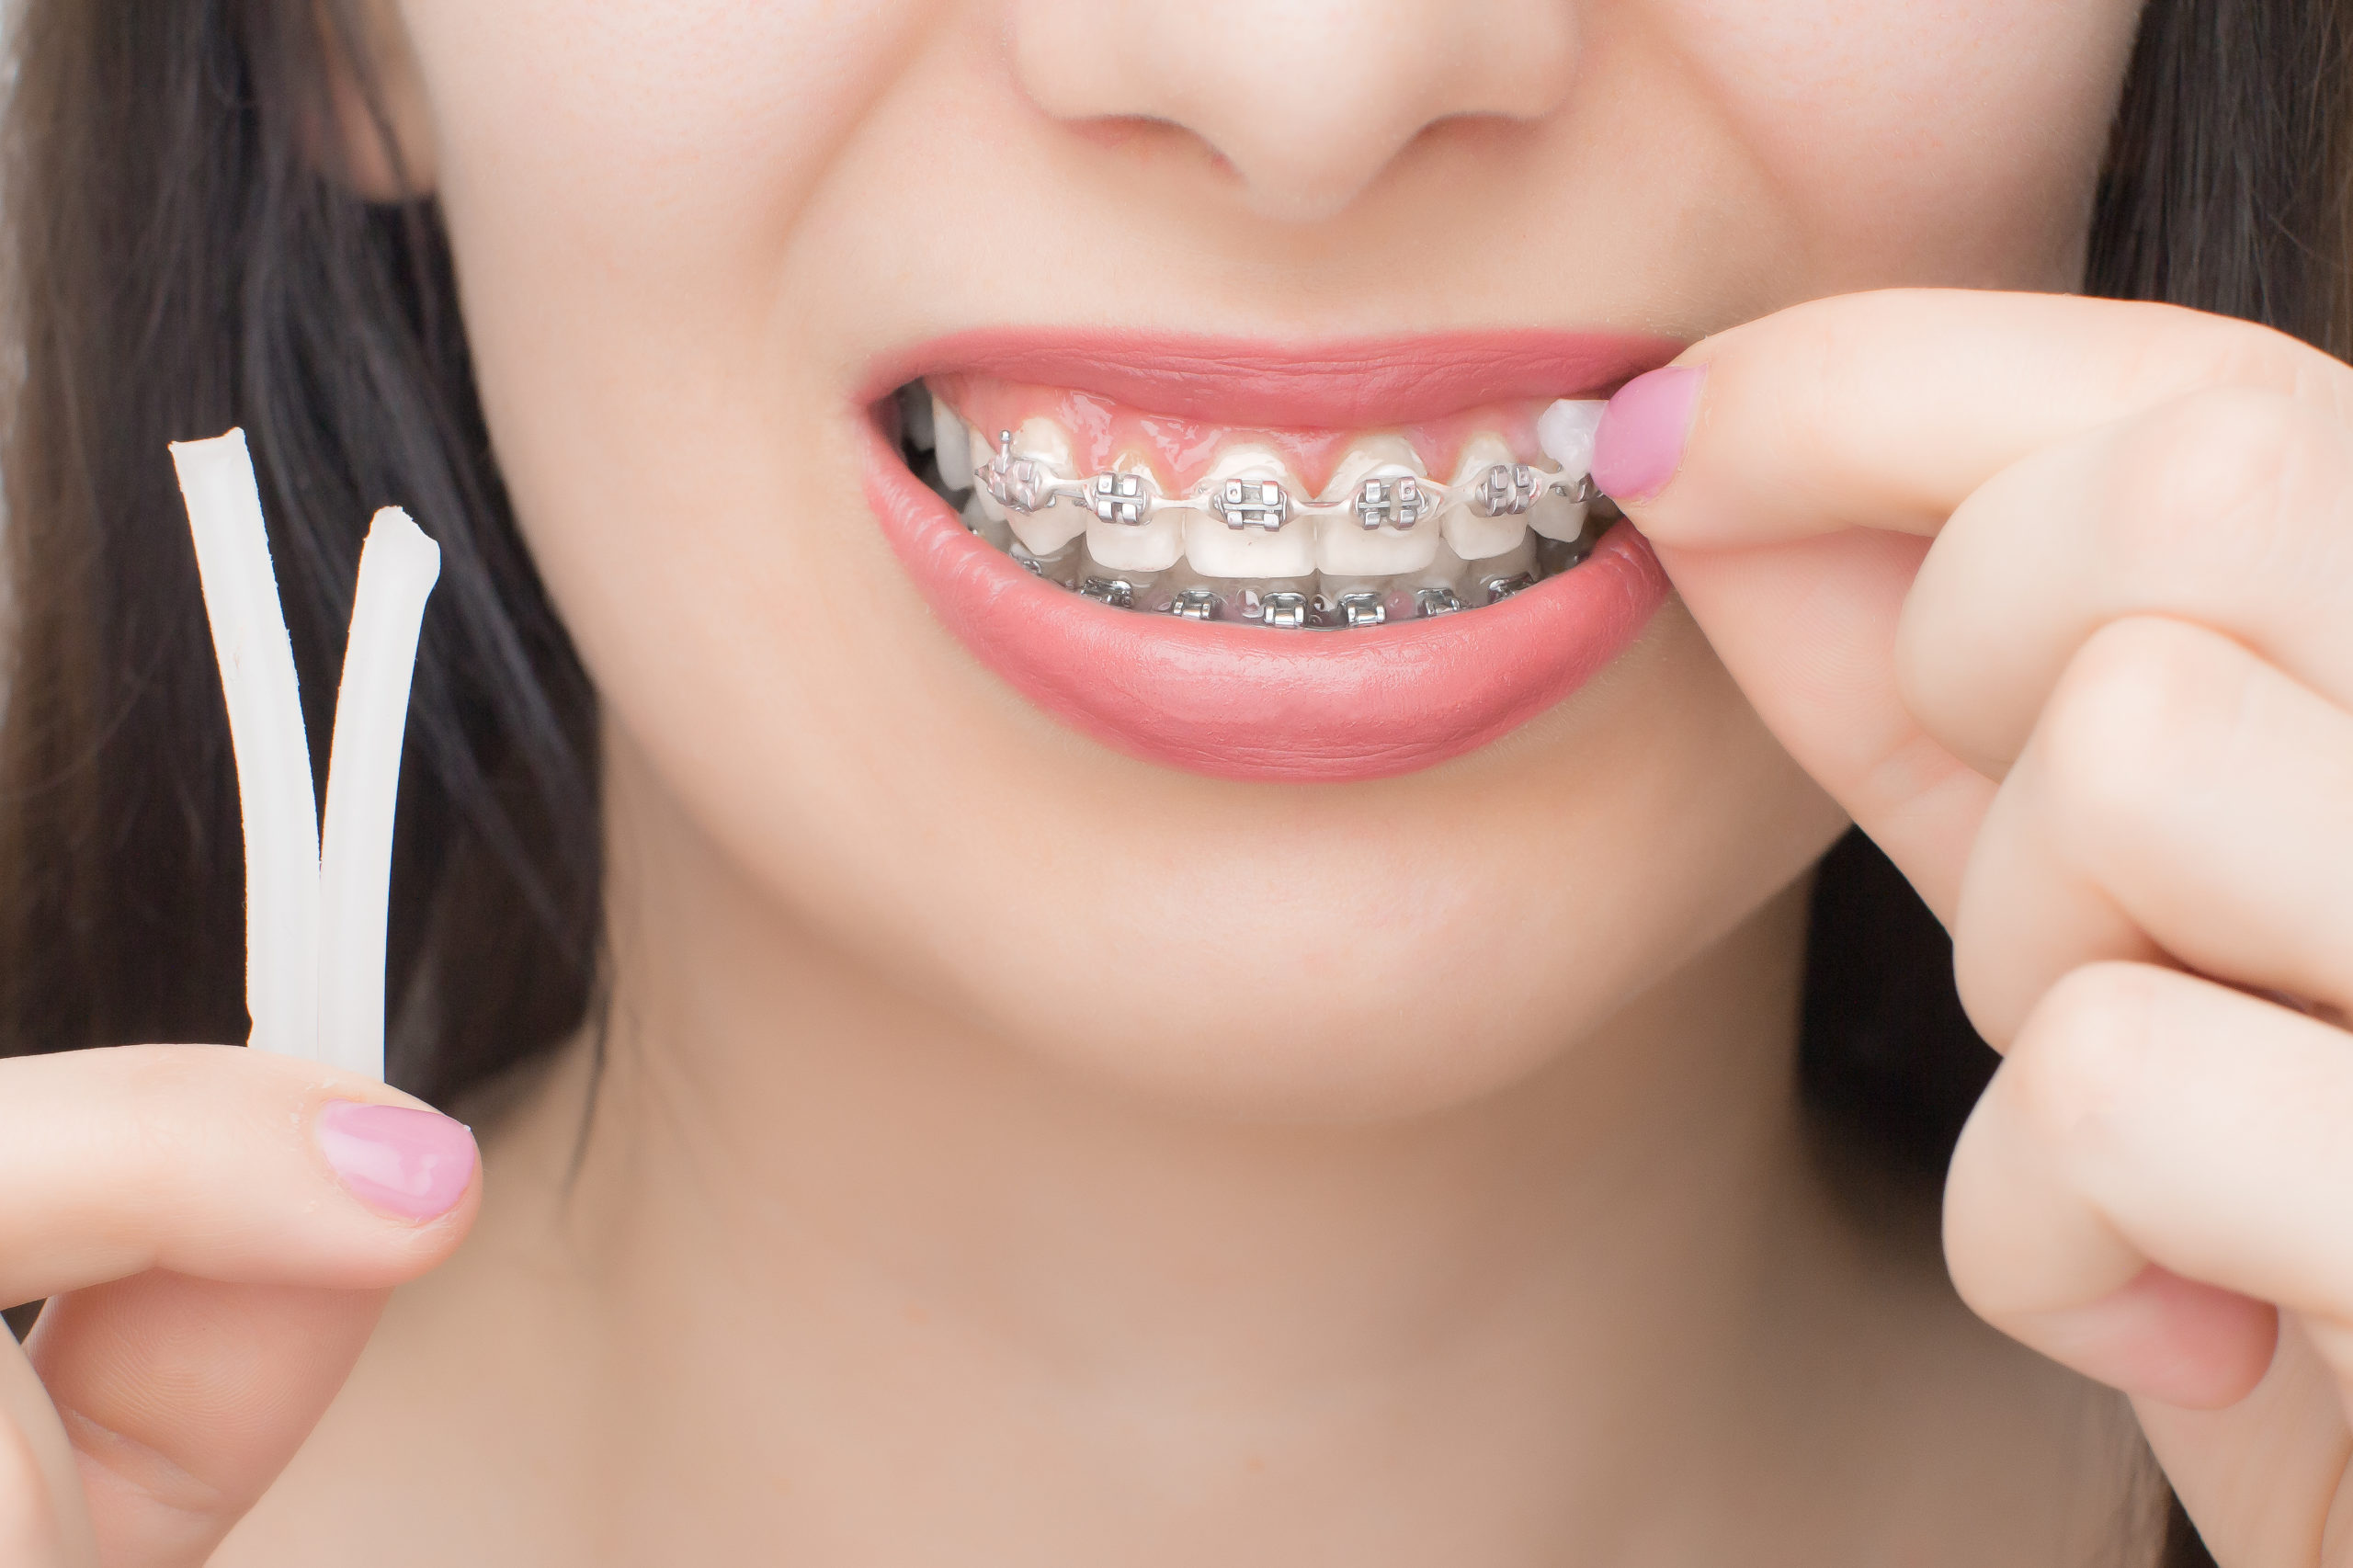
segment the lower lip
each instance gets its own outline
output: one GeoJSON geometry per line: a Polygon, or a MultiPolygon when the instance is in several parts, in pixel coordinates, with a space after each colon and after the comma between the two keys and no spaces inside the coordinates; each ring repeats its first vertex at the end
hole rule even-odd
{"type": "Polygon", "coordinates": [[[872,422],[865,422],[867,497],[899,558],[947,626],[980,661],[1040,708],[1109,745],[1147,761],[1233,780],[1336,782],[1381,778],[1428,767],[1488,744],[1566,699],[1635,642],[1671,590],[1654,554],[1631,527],[1615,527],[1584,563],[1499,604],[1467,613],[1360,631],[1313,632],[1193,621],[1108,608],[1034,576],[966,529],[944,502],[909,471],[872,422]]]}

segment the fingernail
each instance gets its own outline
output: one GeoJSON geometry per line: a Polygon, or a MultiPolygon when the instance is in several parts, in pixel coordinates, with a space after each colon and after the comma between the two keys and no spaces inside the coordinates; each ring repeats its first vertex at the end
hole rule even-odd
{"type": "Polygon", "coordinates": [[[316,1138],[324,1156],[354,1195],[379,1212],[411,1221],[427,1220],[448,1211],[467,1190],[478,1156],[471,1131],[457,1121],[429,1110],[390,1105],[338,1101],[324,1106],[316,1118],[316,1138]]]}
{"type": "Polygon", "coordinates": [[[1633,379],[1608,401],[1595,436],[1593,476],[1596,484],[1604,494],[1620,500],[1643,501],[1663,490],[1679,467],[1706,369],[1702,366],[1664,368],[1633,379]]]}

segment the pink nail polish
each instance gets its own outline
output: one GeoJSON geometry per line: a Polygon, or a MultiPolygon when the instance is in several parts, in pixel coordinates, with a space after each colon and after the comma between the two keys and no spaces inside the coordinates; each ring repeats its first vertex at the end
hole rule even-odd
{"type": "Polygon", "coordinates": [[[1644,501],[1665,488],[1680,464],[1705,371],[1705,367],[1667,367],[1633,379],[1610,398],[1595,436],[1593,474],[1596,484],[1608,495],[1622,500],[1644,501]]]}
{"type": "Polygon", "coordinates": [[[316,1137],[324,1156],[356,1197],[381,1213],[406,1220],[424,1221],[446,1212],[466,1192],[478,1156],[471,1131],[457,1121],[428,1110],[389,1105],[338,1101],[324,1106],[316,1119],[316,1137]]]}

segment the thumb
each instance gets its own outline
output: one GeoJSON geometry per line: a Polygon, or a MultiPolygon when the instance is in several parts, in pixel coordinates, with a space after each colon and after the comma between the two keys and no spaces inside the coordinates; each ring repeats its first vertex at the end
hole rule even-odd
{"type": "Polygon", "coordinates": [[[282,1471],[338,1392],[375,1325],[389,1292],[272,1284],[233,1284],[153,1271],[55,1298],[44,1308],[25,1346],[70,1441],[103,1562],[143,1568],[200,1564],[282,1471]]]}
{"type": "Polygon", "coordinates": [[[1949,926],[1956,906],[1968,852],[1996,788],[1930,737],[1908,712],[1898,691],[1894,647],[1904,597],[1932,541],[1908,534],[1857,529],[1775,543],[1717,549],[1654,544],[1663,565],[1717,654],[1777,739],[1886,853],[1949,926]]]}
{"type": "Polygon", "coordinates": [[[32,1568],[78,1568],[97,1562],[97,1551],[70,1446],[42,1387],[12,1335],[0,1332],[0,1562],[32,1568]]]}

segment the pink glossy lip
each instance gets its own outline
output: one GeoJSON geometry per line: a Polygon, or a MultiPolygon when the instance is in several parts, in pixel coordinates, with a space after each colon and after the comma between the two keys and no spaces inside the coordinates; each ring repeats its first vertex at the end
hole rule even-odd
{"type": "MultiPolygon", "coordinates": [[[[1671,590],[1648,544],[1621,524],[1583,565],[1499,605],[1461,615],[1352,632],[1290,631],[1177,619],[1109,608],[1033,577],[969,531],[898,458],[875,418],[864,422],[866,494],[893,548],[946,626],[987,666],[1047,711],[1133,756],[1204,774],[1244,780],[1349,781],[1392,776],[1433,766],[1493,741],[1567,698],[1635,641],[1671,590]]],[[[870,404],[916,376],[958,369],[1091,392],[1168,415],[1294,428],[1381,427],[1518,396],[1600,394],[1680,350],[1669,340],[1622,334],[1480,333],[1321,344],[1306,347],[1124,334],[991,331],[932,341],[879,368],[861,400],[870,404]]]]}

